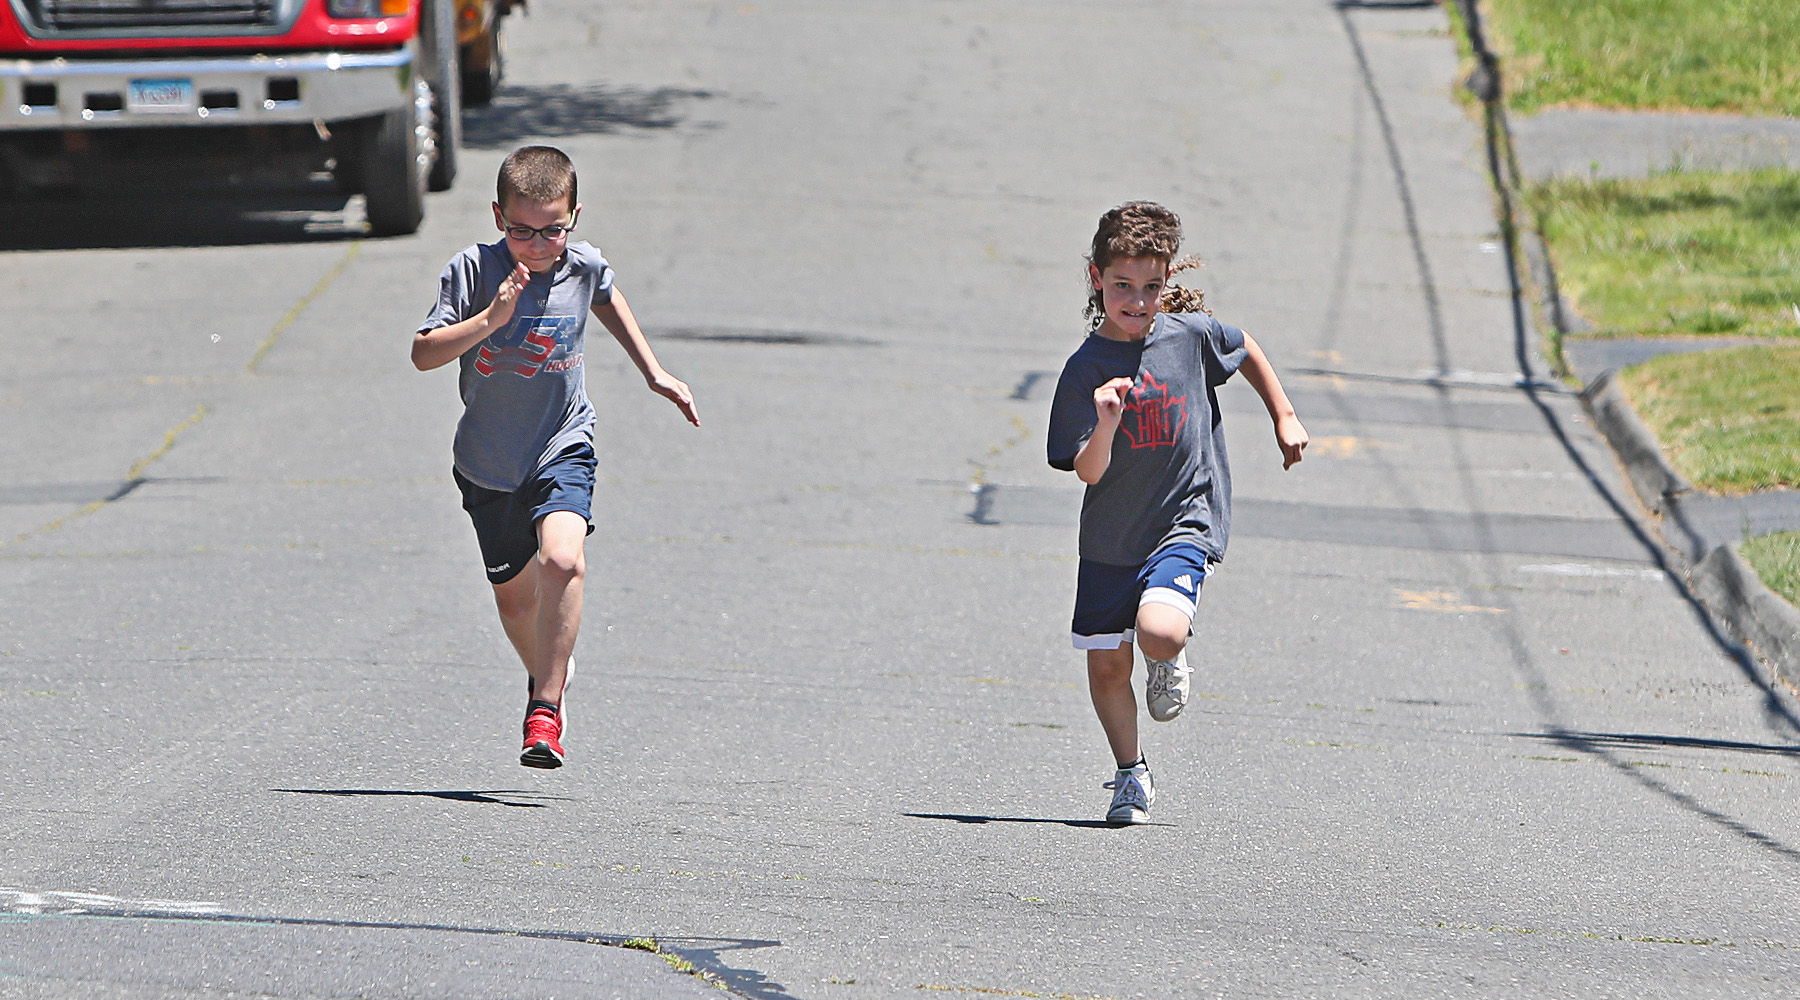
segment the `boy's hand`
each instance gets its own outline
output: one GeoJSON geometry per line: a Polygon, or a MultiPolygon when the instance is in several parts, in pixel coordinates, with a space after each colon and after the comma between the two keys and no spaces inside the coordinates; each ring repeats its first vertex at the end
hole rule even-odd
{"type": "Polygon", "coordinates": [[[517,263],[514,269],[501,283],[492,302],[487,311],[491,325],[496,328],[504,325],[511,320],[519,295],[530,281],[530,272],[523,263],[517,263]]]}
{"type": "Polygon", "coordinates": [[[1309,442],[1309,435],[1297,417],[1290,413],[1277,419],[1275,429],[1278,444],[1283,454],[1283,467],[1284,471],[1302,460],[1302,452],[1309,442]]]}
{"type": "Polygon", "coordinates": [[[1120,421],[1126,398],[1133,388],[1134,380],[1130,378],[1120,377],[1109,380],[1094,391],[1094,399],[1097,416],[1101,422],[1115,425],[1120,421]]]}
{"type": "Polygon", "coordinates": [[[684,416],[695,426],[700,425],[696,406],[690,389],[685,383],[664,371],[649,379],[649,385],[652,390],[674,402],[681,410],[684,416]]]}

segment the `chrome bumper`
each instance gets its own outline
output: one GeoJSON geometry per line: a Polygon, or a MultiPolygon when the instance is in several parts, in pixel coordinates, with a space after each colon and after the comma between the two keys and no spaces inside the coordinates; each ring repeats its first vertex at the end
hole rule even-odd
{"type": "Polygon", "coordinates": [[[211,58],[194,56],[103,61],[53,59],[0,61],[0,130],[329,122],[375,115],[404,106],[413,96],[414,51],[410,43],[406,48],[376,52],[320,52],[211,58]]]}

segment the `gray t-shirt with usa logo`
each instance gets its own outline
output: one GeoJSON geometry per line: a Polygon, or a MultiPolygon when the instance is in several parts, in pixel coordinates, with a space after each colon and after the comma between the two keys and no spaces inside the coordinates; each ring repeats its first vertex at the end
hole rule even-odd
{"type": "MultiPolygon", "coordinates": [[[[455,466],[468,480],[491,490],[513,491],[564,449],[581,441],[591,444],[596,415],[585,390],[583,361],[585,325],[591,306],[611,301],[613,269],[590,243],[571,243],[553,273],[534,274],[517,299],[513,319],[460,357],[460,391],[465,410],[457,428],[453,450],[455,466]]],[[[515,265],[504,239],[492,244],[469,246],[452,259],[441,274],[438,301],[419,328],[420,333],[466,320],[487,307],[515,265]]]]}
{"type": "Polygon", "coordinates": [[[1223,558],[1228,541],[1231,511],[1230,471],[1214,388],[1235,374],[1246,357],[1243,332],[1202,313],[1157,314],[1149,334],[1141,341],[1114,341],[1092,333],[1065,363],[1052,405],[1047,442],[1048,464],[1072,472],[1075,457],[1098,425],[1093,391],[1115,377],[1131,378],[1134,382],[1113,440],[1108,469],[1099,482],[1087,486],[1082,506],[1079,551],[1081,558],[1121,566],[1142,566],[1156,550],[1181,541],[1197,545],[1212,562],[1223,558]]]}

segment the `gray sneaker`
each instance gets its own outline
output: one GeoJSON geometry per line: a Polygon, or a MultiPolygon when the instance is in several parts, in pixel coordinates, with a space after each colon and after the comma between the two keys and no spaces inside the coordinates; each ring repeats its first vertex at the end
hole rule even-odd
{"type": "Polygon", "coordinates": [[[1189,699],[1191,670],[1185,660],[1185,651],[1181,651],[1174,659],[1166,661],[1146,659],[1146,706],[1152,719],[1159,722],[1171,721],[1183,711],[1189,699]]]}
{"type": "Polygon", "coordinates": [[[1103,787],[1114,790],[1114,795],[1106,817],[1106,822],[1118,825],[1124,825],[1145,823],[1149,821],[1149,809],[1155,798],[1154,780],[1146,763],[1141,762],[1133,768],[1118,770],[1113,781],[1105,783],[1103,787]]]}

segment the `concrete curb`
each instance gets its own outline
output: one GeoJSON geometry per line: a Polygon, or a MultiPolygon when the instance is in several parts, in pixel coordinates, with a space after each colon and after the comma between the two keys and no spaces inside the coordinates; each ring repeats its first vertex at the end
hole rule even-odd
{"type": "Polygon", "coordinates": [[[1694,567],[1691,583],[1701,599],[1729,624],[1735,632],[1775,667],[1790,684],[1800,685],[1800,611],[1769,589],[1742,556],[1735,544],[1718,546],[1694,567]]]}
{"type": "Polygon", "coordinates": [[[1680,497],[1694,488],[1669,465],[1656,438],[1642,422],[1619,387],[1616,373],[1608,370],[1580,393],[1593,421],[1620,460],[1642,505],[1657,515],[1648,524],[1694,592],[1711,613],[1757,653],[1772,670],[1790,684],[1800,688],[1800,611],[1766,586],[1733,544],[1718,545],[1696,560],[1684,546],[1672,545],[1663,528],[1663,516],[1676,512],[1680,497]]]}
{"type": "Polygon", "coordinates": [[[1609,370],[1603,373],[1581,391],[1580,396],[1593,418],[1624,466],[1643,505],[1655,514],[1666,514],[1673,499],[1693,490],[1693,486],[1668,463],[1656,438],[1635,412],[1619,385],[1617,373],[1609,370]]]}
{"type": "MultiPolygon", "coordinates": [[[[1800,688],[1800,611],[1765,586],[1732,544],[1719,545],[1701,555],[1671,544],[1662,527],[1665,516],[1680,518],[1680,498],[1695,488],[1666,462],[1660,443],[1644,424],[1619,388],[1616,371],[1601,372],[1580,394],[1592,419],[1619,459],[1642,505],[1654,514],[1648,526],[1701,603],[1789,684],[1800,688]]],[[[1573,332],[1580,321],[1562,300],[1553,262],[1530,214],[1518,209],[1524,202],[1516,148],[1505,113],[1497,55],[1487,46],[1477,0],[1455,0],[1466,39],[1478,63],[1464,86],[1482,101],[1504,147],[1503,165],[1490,171],[1514,217],[1502,221],[1518,238],[1514,250],[1522,256],[1537,315],[1548,319],[1560,336],[1573,332]]]]}

